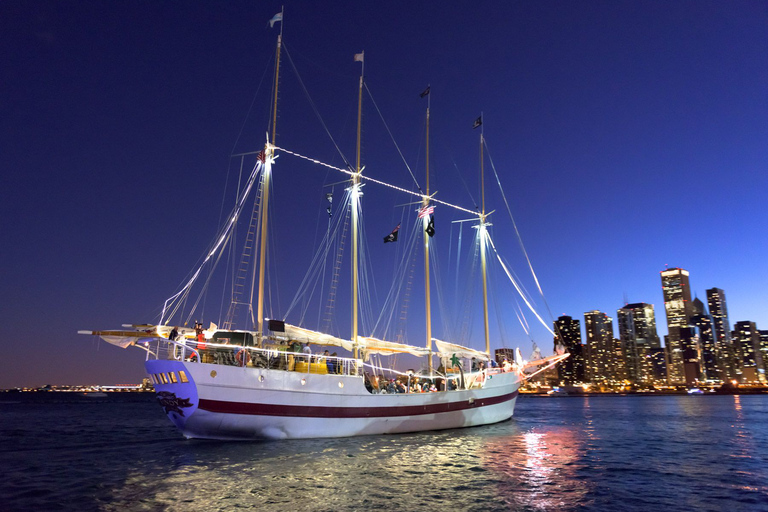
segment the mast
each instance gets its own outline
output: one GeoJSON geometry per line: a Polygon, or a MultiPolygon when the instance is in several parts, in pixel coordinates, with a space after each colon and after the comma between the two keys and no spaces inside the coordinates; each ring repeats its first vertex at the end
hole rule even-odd
{"type": "Polygon", "coordinates": [[[277,40],[274,86],[274,94],[271,144],[267,144],[264,152],[265,160],[262,190],[261,219],[261,234],[259,260],[259,277],[258,294],[257,315],[258,327],[257,331],[258,345],[261,348],[263,341],[263,324],[264,290],[266,259],[268,216],[269,193],[271,174],[271,163],[273,159],[274,147],[276,140],[276,126],[280,59],[283,25],[282,19],[284,10],[281,10],[279,22],[281,27],[277,40]]]}
{"type": "Polygon", "coordinates": [[[359,81],[358,112],[357,134],[356,145],[356,168],[355,173],[352,178],[352,192],[351,196],[352,220],[352,340],[354,347],[354,357],[358,359],[358,263],[358,209],[360,197],[360,181],[361,169],[360,165],[361,149],[362,96],[363,92],[364,62],[364,51],[355,55],[355,61],[359,61],[362,63],[361,74],[359,81]]]}
{"type": "Polygon", "coordinates": [[[486,231],[488,225],[486,216],[485,205],[484,177],[483,154],[483,145],[484,143],[482,121],[482,112],[481,114],[480,155],[481,185],[481,204],[482,208],[480,229],[479,227],[480,243],[481,267],[483,294],[484,329],[486,352],[490,355],[490,347],[489,328],[488,311],[486,257],[487,240],[486,231]]]}
{"type": "MultiPolygon", "coordinates": [[[[428,359],[428,363],[429,373],[432,374],[431,339],[431,314],[430,291],[429,241],[429,236],[426,230],[429,220],[426,214],[423,219],[424,254],[425,276],[425,297],[426,319],[426,347],[430,352],[428,359]]],[[[428,104],[426,112],[426,193],[423,200],[423,209],[428,208],[430,199],[429,195],[430,191],[429,184],[429,130],[430,108],[431,95],[428,87],[427,91],[428,104]]]]}

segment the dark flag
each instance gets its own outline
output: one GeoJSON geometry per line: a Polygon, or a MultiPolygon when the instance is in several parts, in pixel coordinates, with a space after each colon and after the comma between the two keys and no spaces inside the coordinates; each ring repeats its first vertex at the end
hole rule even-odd
{"type": "Polygon", "coordinates": [[[473,125],[473,129],[474,129],[482,125],[482,116],[480,116],[474,121],[473,125]]]}
{"type": "Polygon", "coordinates": [[[398,225],[390,234],[383,238],[384,242],[384,243],[391,242],[396,242],[398,238],[398,232],[400,228],[400,224],[398,224],[398,225]]]}
{"type": "Polygon", "coordinates": [[[326,193],[326,198],[329,204],[326,210],[330,218],[331,216],[332,218],[332,209],[333,197],[332,193],[326,193]]]}
{"type": "Polygon", "coordinates": [[[266,159],[266,154],[264,150],[261,150],[257,155],[258,162],[265,163],[266,159]]]}
{"type": "Polygon", "coordinates": [[[426,234],[430,237],[433,237],[435,233],[434,222],[434,215],[431,215],[427,226],[425,229],[426,234]]]}
{"type": "Polygon", "coordinates": [[[422,98],[430,94],[430,86],[428,86],[420,95],[421,99],[422,98]]]}

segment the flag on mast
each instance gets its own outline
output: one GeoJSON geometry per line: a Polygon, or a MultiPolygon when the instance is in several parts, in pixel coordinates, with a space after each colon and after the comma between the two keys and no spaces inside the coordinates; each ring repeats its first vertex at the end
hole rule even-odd
{"type": "Polygon", "coordinates": [[[418,217],[420,219],[421,219],[428,215],[432,215],[434,213],[435,207],[434,205],[430,205],[432,206],[427,206],[423,207],[419,210],[418,217]]]}
{"type": "Polygon", "coordinates": [[[270,28],[273,28],[275,23],[278,22],[282,22],[283,14],[284,13],[280,12],[273,16],[269,21],[270,28]]]}
{"type": "Polygon", "coordinates": [[[363,52],[355,54],[354,57],[354,62],[364,62],[364,50],[363,52]]]}
{"type": "Polygon", "coordinates": [[[421,94],[420,92],[420,97],[422,98],[430,94],[430,86],[428,86],[421,94]]]}
{"type": "Polygon", "coordinates": [[[391,242],[396,242],[398,238],[398,232],[401,226],[399,223],[398,225],[390,234],[385,237],[384,238],[384,243],[391,242]]]}
{"type": "Polygon", "coordinates": [[[482,125],[482,115],[476,119],[473,124],[473,129],[474,129],[482,125]]]}
{"type": "Polygon", "coordinates": [[[425,229],[426,234],[430,237],[433,237],[435,233],[434,222],[434,215],[431,215],[427,226],[425,229]]]}

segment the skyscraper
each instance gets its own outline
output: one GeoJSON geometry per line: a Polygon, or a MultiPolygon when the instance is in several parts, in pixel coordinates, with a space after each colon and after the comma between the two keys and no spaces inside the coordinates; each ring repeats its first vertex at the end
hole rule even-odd
{"type": "Polygon", "coordinates": [[[582,342],[580,323],[578,319],[574,320],[572,317],[563,315],[554,322],[556,335],[559,335],[559,339],[555,337],[555,344],[559,341],[563,344],[570,356],[557,366],[558,377],[561,382],[567,385],[571,385],[577,382],[586,382],[586,363],[584,355],[584,346],[582,342]]]}
{"type": "Polygon", "coordinates": [[[587,342],[587,361],[588,377],[592,383],[607,385],[613,384],[615,367],[614,358],[613,326],[612,319],[603,312],[596,310],[584,313],[587,342]]]}
{"type": "Polygon", "coordinates": [[[712,319],[715,342],[715,352],[720,372],[720,377],[723,381],[738,378],[737,366],[735,360],[736,353],[732,345],[731,336],[731,329],[726,302],[725,293],[722,289],[716,288],[712,288],[706,290],[710,315],[712,319]]]}
{"type": "Polygon", "coordinates": [[[669,335],[665,337],[666,342],[668,379],[670,384],[685,384],[685,375],[683,359],[683,349],[681,345],[681,334],[680,329],[688,327],[692,311],[691,296],[688,271],[680,268],[670,268],[661,272],[662,287],[669,335]]]}
{"type": "Polygon", "coordinates": [[[756,382],[765,380],[762,353],[760,349],[760,334],[756,327],[755,322],[747,321],[743,321],[735,323],[732,335],[734,346],[738,348],[737,354],[741,364],[742,377],[744,382],[756,382]]]}
{"type": "Polygon", "coordinates": [[[670,268],[661,272],[661,276],[666,315],[668,327],[687,327],[692,313],[692,305],[688,271],[680,268],[670,268]]]}
{"type": "Polygon", "coordinates": [[[654,308],[653,304],[641,303],[633,303],[625,306],[617,311],[617,319],[620,338],[625,351],[627,378],[634,383],[651,383],[653,379],[653,369],[650,359],[650,349],[660,347],[660,340],[657,333],[654,308]]]}
{"type": "Polygon", "coordinates": [[[691,322],[698,330],[698,349],[701,373],[701,380],[711,381],[722,380],[722,373],[718,363],[715,346],[715,341],[711,316],[704,313],[692,317],[691,322]]]}

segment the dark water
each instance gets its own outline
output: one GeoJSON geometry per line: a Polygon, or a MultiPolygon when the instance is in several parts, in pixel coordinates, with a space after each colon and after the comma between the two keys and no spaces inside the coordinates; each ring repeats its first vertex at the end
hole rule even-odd
{"type": "Polygon", "coordinates": [[[514,420],[492,426],[432,433],[343,439],[247,443],[186,441],[177,433],[150,395],[113,394],[106,398],[87,398],[69,394],[0,394],[0,504],[1,510],[219,510],[248,509],[286,511],[323,510],[333,511],[366,510],[392,511],[599,510],[644,511],[648,510],[745,511],[768,510],[768,396],[678,396],[656,397],[519,398],[514,420]]]}

